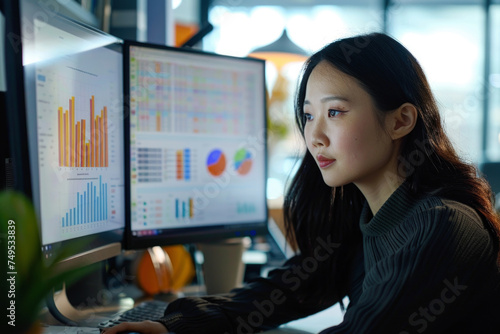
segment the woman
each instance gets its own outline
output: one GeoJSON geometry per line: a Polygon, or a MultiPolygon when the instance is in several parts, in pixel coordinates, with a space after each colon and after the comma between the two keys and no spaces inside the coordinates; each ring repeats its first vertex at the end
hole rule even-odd
{"type": "Polygon", "coordinates": [[[316,53],[306,62],[296,96],[296,119],[308,149],[292,182],[285,201],[284,210],[289,234],[296,237],[301,253],[287,262],[285,266],[226,295],[179,299],[168,306],[164,318],[157,321],[115,326],[109,333],[125,330],[156,333],[169,331],[179,333],[254,333],[322,310],[349,296],[349,304],[341,325],[325,329],[322,333],[494,333],[500,332],[499,219],[493,210],[491,190],[484,179],[477,177],[475,168],[459,159],[443,130],[437,107],[423,72],[415,58],[398,42],[383,34],[376,33],[335,41],[316,53]]]}

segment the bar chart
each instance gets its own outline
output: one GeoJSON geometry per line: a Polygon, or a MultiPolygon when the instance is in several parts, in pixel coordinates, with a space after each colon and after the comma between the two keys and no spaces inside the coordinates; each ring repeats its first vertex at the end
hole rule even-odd
{"type": "Polygon", "coordinates": [[[166,181],[173,181],[177,183],[186,183],[196,181],[198,177],[196,166],[198,162],[198,148],[184,147],[181,146],[177,148],[174,147],[165,149],[165,155],[166,181]]]}
{"type": "Polygon", "coordinates": [[[185,199],[176,198],[175,201],[175,217],[177,220],[182,219],[190,219],[194,217],[194,203],[193,198],[189,198],[185,199]]]}
{"type": "Polygon", "coordinates": [[[177,150],[176,153],[176,179],[179,180],[190,180],[191,178],[191,150],[189,149],[185,149],[183,150],[177,150]]]}
{"type": "Polygon", "coordinates": [[[124,224],[124,140],[123,115],[122,57],[121,53],[109,48],[99,48],[83,54],[69,55],[55,61],[37,63],[36,68],[36,129],[38,145],[37,152],[39,159],[39,177],[41,205],[40,220],[51,227],[42,231],[43,243],[57,242],[71,238],[114,229],[124,224]],[[99,60],[89,62],[89,57],[99,60]]]}
{"type": "Polygon", "coordinates": [[[100,221],[104,221],[108,219],[108,184],[102,181],[102,176],[99,176],[99,181],[95,183],[92,181],[87,183],[83,188],[84,190],[76,193],[74,201],[75,205],[66,212],[61,218],[61,228],[91,223],[100,221]]]}
{"type": "Polygon", "coordinates": [[[134,220],[139,227],[149,229],[170,227],[175,226],[184,226],[192,223],[197,215],[195,210],[196,202],[195,198],[186,194],[175,195],[160,197],[154,194],[147,194],[143,193],[138,196],[138,201],[132,205],[132,213],[134,220]]]}
{"type": "Polygon", "coordinates": [[[108,131],[107,107],[103,106],[98,116],[95,111],[95,98],[93,94],[90,99],[89,114],[89,120],[83,119],[77,121],[75,118],[75,98],[73,95],[69,100],[69,108],[64,111],[63,107],[58,107],[58,145],[59,167],[109,167],[108,131]],[[87,124],[89,124],[90,136],[86,138],[87,124]]]}

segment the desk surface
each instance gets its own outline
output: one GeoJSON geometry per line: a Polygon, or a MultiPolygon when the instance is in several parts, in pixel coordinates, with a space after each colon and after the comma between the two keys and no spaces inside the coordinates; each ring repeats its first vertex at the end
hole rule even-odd
{"type": "MultiPolygon", "coordinates": [[[[45,334],[100,334],[100,332],[97,328],[81,327],[76,327],[54,326],[47,326],[49,327],[44,327],[42,333],[45,334]]],[[[305,331],[294,329],[280,329],[282,328],[264,332],[262,334],[310,334],[314,332],[305,331]]]]}
{"type": "MultiPolygon", "coordinates": [[[[77,327],[55,326],[48,326],[44,327],[42,333],[45,334],[100,334],[100,330],[96,328],[82,327],[77,327]]],[[[310,334],[314,332],[312,332],[295,329],[278,328],[270,331],[263,332],[263,334],[310,334]]]]}
{"type": "MultiPolygon", "coordinates": [[[[338,304],[337,304],[323,311],[303,319],[297,320],[284,325],[280,328],[264,332],[266,334],[306,334],[317,333],[326,328],[333,326],[342,322],[343,314],[338,304]]],[[[46,326],[43,331],[44,334],[100,334],[98,328],[80,327],[54,326],[46,326]]]]}

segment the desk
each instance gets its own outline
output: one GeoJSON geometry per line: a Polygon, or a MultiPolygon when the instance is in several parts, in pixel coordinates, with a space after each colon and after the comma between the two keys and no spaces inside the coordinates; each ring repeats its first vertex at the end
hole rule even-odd
{"type": "MultiPolygon", "coordinates": [[[[337,304],[323,311],[303,319],[297,320],[284,325],[279,328],[264,332],[264,334],[308,334],[317,333],[326,328],[333,326],[342,322],[343,315],[338,304],[337,304]]],[[[100,334],[98,329],[94,328],[83,327],[79,328],[75,327],[55,326],[49,326],[44,328],[43,334],[100,334]]]]}
{"type": "MultiPolygon", "coordinates": [[[[42,334],[100,334],[99,330],[95,328],[83,327],[75,327],[53,326],[48,326],[43,328],[42,334]]],[[[263,332],[263,334],[311,334],[312,332],[305,331],[292,329],[283,329],[276,329],[269,331],[263,332]]]]}

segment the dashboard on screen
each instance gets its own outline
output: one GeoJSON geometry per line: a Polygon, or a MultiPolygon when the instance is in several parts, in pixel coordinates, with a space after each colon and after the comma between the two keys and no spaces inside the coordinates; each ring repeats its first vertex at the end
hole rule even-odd
{"type": "Polygon", "coordinates": [[[130,187],[126,197],[129,202],[130,218],[126,234],[126,247],[131,248],[251,235],[265,231],[267,217],[266,190],[266,131],[264,69],[264,61],[255,59],[230,57],[190,50],[133,42],[127,42],[125,46],[125,92],[128,102],[129,113],[126,137],[130,144],[127,156],[130,187]]]}
{"type": "Polygon", "coordinates": [[[49,259],[57,248],[73,245],[74,255],[97,253],[103,247],[115,243],[113,253],[102,254],[93,259],[88,258],[88,262],[95,262],[120,253],[125,221],[125,186],[123,110],[123,57],[121,40],[51,12],[45,7],[33,1],[22,1],[23,33],[23,59],[30,159],[33,199],[40,221],[41,239],[45,256],[49,259]],[[40,13],[45,12],[50,15],[50,20],[44,20],[40,13]]]}

